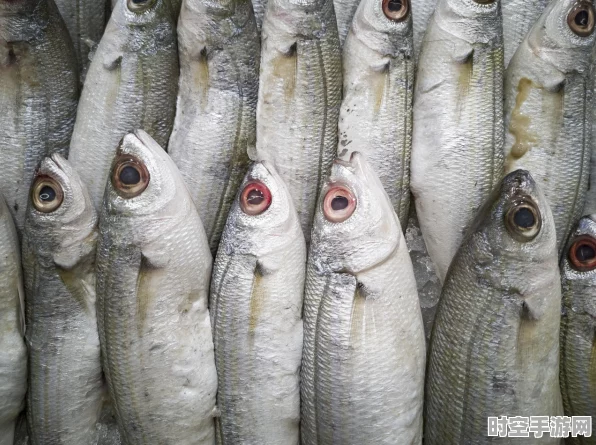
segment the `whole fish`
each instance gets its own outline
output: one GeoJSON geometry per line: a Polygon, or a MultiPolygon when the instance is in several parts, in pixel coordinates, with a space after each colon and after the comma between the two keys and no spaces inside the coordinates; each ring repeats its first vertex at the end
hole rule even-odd
{"type": "Polygon", "coordinates": [[[439,0],[424,39],[419,59],[414,101],[414,119],[411,170],[411,188],[415,198],[416,210],[428,252],[434,263],[440,280],[444,281],[447,270],[468,226],[502,174],[503,112],[502,104],[503,56],[502,24],[499,0],[439,0]]]}
{"type": "Polygon", "coordinates": [[[300,402],[299,375],[302,353],[302,308],[306,255],[304,238],[291,196],[283,181],[268,162],[252,164],[229,215],[220,247],[215,260],[211,287],[210,306],[219,386],[217,404],[221,414],[217,421],[219,444],[272,445],[299,445],[300,402]]]}
{"type": "Polygon", "coordinates": [[[505,143],[505,171],[509,172],[521,168],[529,170],[542,189],[551,207],[555,222],[558,246],[562,249],[572,227],[582,214],[588,185],[590,168],[592,110],[592,81],[590,73],[591,55],[596,36],[594,32],[594,6],[587,0],[553,0],[533,27],[513,57],[506,72],[505,85],[506,138],[505,143]],[[584,15],[589,18],[584,26],[584,15]]]}
{"type": "MultiPolygon", "coordinates": [[[[560,382],[566,416],[592,416],[592,429],[596,423],[596,251],[596,216],[592,215],[582,218],[571,235],[561,262],[563,309],[560,334],[561,360],[560,382]]],[[[570,437],[566,440],[573,445],[596,445],[596,436],[593,432],[591,437],[570,437]]]]}
{"type": "Polygon", "coordinates": [[[0,189],[13,216],[18,232],[22,230],[25,218],[29,189],[36,168],[43,157],[55,152],[67,155],[75,118],[79,91],[79,82],[76,55],[65,25],[53,0],[0,0],[0,163],[2,170],[0,177],[0,189]]]}
{"type": "Polygon", "coordinates": [[[65,22],[75,48],[82,80],[84,80],[84,73],[86,73],[90,61],[89,54],[99,42],[102,36],[105,27],[106,19],[105,15],[106,11],[105,0],[55,0],[58,8],[65,22]]]}
{"type": "Polygon", "coordinates": [[[175,444],[180,445],[212,445],[214,441],[214,422],[217,382],[210,322],[207,303],[212,260],[207,240],[200,218],[179,172],[165,151],[144,131],[138,130],[123,139],[116,154],[110,175],[100,216],[98,255],[98,320],[104,367],[123,442],[127,445],[175,444]]]}
{"type": "Polygon", "coordinates": [[[178,26],[181,74],[176,118],[169,144],[168,151],[180,170],[201,217],[213,254],[215,254],[230,207],[249,164],[247,147],[254,149],[256,142],[256,115],[260,54],[260,40],[250,0],[185,0],[178,26]]]}
{"type": "Polygon", "coordinates": [[[411,2],[413,26],[414,53],[417,59],[420,52],[423,40],[431,17],[435,9],[438,0],[410,0],[411,2]]]}
{"type": "Polygon", "coordinates": [[[412,16],[407,2],[402,3],[399,8],[383,0],[362,0],[355,16],[343,49],[343,100],[340,112],[338,154],[346,159],[353,150],[363,153],[379,177],[392,202],[395,211],[404,230],[407,226],[410,201],[409,179],[412,136],[412,115],[415,66],[413,53],[412,16]]]}
{"type": "Polygon", "coordinates": [[[96,424],[99,418],[103,396],[103,384],[95,303],[95,259],[97,236],[97,215],[82,181],[68,162],[58,153],[43,160],[34,180],[23,235],[23,266],[26,297],[27,327],[26,337],[29,350],[29,385],[27,411],[30,441],[32,445],[62,444],[67,445],[94,444],[97,440],[96,424]]]}
{"type": "Polygon", "coordinates": [[[549,2],[548,0],[502,0],[502,4],[504,45],[504,60],[506,68],[517,49],[524,40],[528,32],[542,13],[549,2]]]}
{"type": "Polygon", "coordinates": [[[18,415],[24,407],[25,394],[27,389],[27,351],[24,339],[24,292],[22,282],[20,252],[17,234],[12,217],[4,200],[0,194],[0,327],[0,392],[0,445],[13,445],[17,420],[18,415]]]}
{"type": "Polygon", "coordinates": [[[315,218],[306,274],[304,309],[304,343],[302,369],[302,441],[303,445],[422,444],[422,412],[425,360],[425,346],[424,331],[412,265],[398,219],[393,210],[391,202],[380,181],[363,157],[355,152],[349,162],[338,160],[333,165],[330,178],[322,190],[321,201],[315,218]]]}
{"type": "Polygon", "coordinates": [[[87,73],[72,139],[69,159],[86,184],[96,209],[100,207],[112,160],[119,142],[126,134],[138,128],[144,129],[162,146],[166,146],[174,122],[179,71],[175,25],[166,0],[122,0],[116,5],[87,73]]]}
{"type": "Polygon", "coordinates": [[[257,111],[257,140],[256,153],[248,152],[253,160],[270,160],[290,190],[308,244],[318,193],[335,155],[337,147],[337,129],[342,90],[341,55],[332,0],[308,0],[297,2],[290,0],[269,0],[262,30],[262,53],[260,71],[260,81],[257,111]]]}
{"type": "MultiPolygon", "coordinates": [[[[559,326],[561,297],[554,221],[546,199],[528,172],[519,170],[506,176],[480,211],[453,261],[442,291],[431,338],[425,401],[425,444],[494,444],[493,437],[487,437],[488,416],[561,416],[562,410],[559,382],[559,326]]],[[[540,441],[528,439],[527,443],[559,444],[561,439],[545,434],[540,441]]]]}

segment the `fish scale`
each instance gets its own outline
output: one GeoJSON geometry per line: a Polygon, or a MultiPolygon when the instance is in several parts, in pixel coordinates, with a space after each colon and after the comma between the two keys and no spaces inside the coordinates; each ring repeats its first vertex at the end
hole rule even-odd
{"type": "Polygon", "coordinates": [[[548,4],[548,0],[502,0],[503,25],[504,31],[504,59],[505,67],[507,67],[516,50],[525,38],[528,32],[548,4]]]}

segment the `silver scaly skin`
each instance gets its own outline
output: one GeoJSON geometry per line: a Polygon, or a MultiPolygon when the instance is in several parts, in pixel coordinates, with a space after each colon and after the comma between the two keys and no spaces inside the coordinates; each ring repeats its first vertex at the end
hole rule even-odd
{"type": "Polygon", "coordinates": [[[252,3],[255,17],[258,31],[261,32],[262,26],[263,21],[267,4],[267,0],[252,0],[252,3]]]}
{"type": "Polygon", "coordinates": [[[145,130],[162,146],[166,146],[174,122],[179,71],[175,23],[171,16],[169,5],[163,0],[123,0],[117,3],[88,71],[78,109],[69,159],[85,183],[96,208],[100,208],[112,159],[119,142],[124,135],[138,128],[145,130]]]}
{"type": "Polygon", "coordinates": [[[27,351],[24,339],[24,293],[22,280],[20,251],[17,234],[10,211],[0,194],[0,445],[13,445],[17,418],[24,407],[25,395],[27,388],[27,351]]]}
{"type": "Polygon", "coordinates": [[[418,57],[422,44],[430,19],[434,12],[438,0],[410,0],[411,2],[413,26],[414,52],[416,58],[418,57]]]}
{"type": "Polygon", "coordinates": [[[385,8],[382,0],[362,0],[355,16],[343,50],[343,100],[340,112],[338,155],[347,160],[354,150],[364,154],[380,179],[392,202],[395,211],[404,230],[407,226],[410,201],[410,163],[412,140],[412,115],[415,68],[412,35],[412,16],[406,2],[401,4],[405,15],[399,19],[391,20],[391,12],[385,8]]]}
{"type": "MultiPolygon", "coordinates": [[[[592,429],[596,423],[596,216],[592,215],[582,218],[571,234],[561,264],[563,307],[560,336],[561,358],[560,382],[566,416],[592,416],[592,429]]],[[[596,436],[593,431],[592,437],[569,437],[565,442],[572,445],[596,445],[596,436]]]]}
{"type": "Polygon", "coordinates": [[[254,149],[256,142],[256,115],[260,54],[260,40],[250,0],[184,0],[178,27],[181,72],[176,119],[168,147],[168,151],[183,176],[200,215],[210,243],[211,251],[215,254],[228,213],[249,164],[247,149],[254,149]]]}
{"type": "Polygon", "coordinates": [[[76,55],[65,25],[53,0],[0,0],[0,111],[0,163],[2,170],[0,177],[0,189],[13,216],[18,232],[22,230],[25,218],[29,189],[36,168],[43,157],[55,152],[67,155],[75,118],[79,93],[79,82],[76,55]]]}
{"type": "Polygon", "coordinates": [[[214,441],[214,422],[217,381],[210,321],[207,305],[212,259],[200,218],[179,172],[165,151],[144,131],[138,130],[133,134],[125,136],[118,149],[107,186],[100,218],[97,266],[98,320],[104,368],[123,443],[127,445],[212,445],[214,441]]]}
{"type": "Polygon", "coordinates": [[[444,281],[447,270],[468,226],[502,175],[503,114],[502,99],[503,75],[503,53],[502,24],[499,0],[484,2],[472,0],[439,0],[426,32],[419,58],[414,100],[414,118],[410,184],[415,200],[417,214],[424,239],[440,280],[444,281]]]}
{"type": "Polygon", "coordinates": [[[95,303],[95,259],[97,235],[97,215],[82,181],[68,162],[58,153],[43,160],[34,180],[23,235],[23,268],[25,281],[27,324],[26,338],[29,351],[29,379],[27,418],[31,445],[69,445],[94,444],[97,440],[96,424],[100,414],[104,393],[95,303]]]}
{"type": "Polygon", "coordinates": [[[531,28],[542,13],[548,4],[548,0],[502,0],[502,5],[504,45],[504,59],[505,67],[507,67],[511,59],[531,28]]]}
{"type": "Polygon", "coordinates": [[[291,196],[282,180],[268,162],[254,163],[246,176],[230,214],[215,261],[211,286],[210,305],[219,386],[217,404],[221,414],[218,419],[218,444],[269,445],[299,445],[300,402],[299,375],[302,353],[302,308],[306,255],[304,238],[291,196]]]}
{"type": "Polygon", "coordinates": [[[303,445],[360,445],[387,444],[420,445],[422,441],[422,412],[425,360],[425,346],[424,331],[412,265],[401,227],[390,200],[377,176],[359,153],[355,152],[349,162],[338,160],[334,163],[328,183],[322,189],[321,201],[316,214],[307,266],[304,307],[304,344],[301,377],[302,415],[301,433],[303,445]],[[345,218],[336,219],[334,215],[343,213],[345,218]]]}
{"type": "Polygon", "coordinates": [[[507,69],[505,79],[505,173],[521,168],[528,170],[541,187],[552,210],[557,231],[557,240],[559,251],[563,248],[572,227],[583,213],[590,172],[592,109],[592,79],[590,73],[593,46],[596,39],[596,32],[584,37],[575,34],[568,20],[578,8],[587,14],[594,14],[592,4],[584,0],[553,0],[532,28],[512,59],[507,69]]]}
{"type": "Polygon", "coordinates": [[[292,195],[305,237],[308,244],[319,189],[327,174],[337,149],[337,129],[342,90],[341,56],[336,21],[332,0],[269,0],[262,30],[262,54],[261,58],[259,96],[257,108],[257,142],[256,153],[248,152],[252,160],[269,160],[283,179],[292,195]]]}
{"type": "Polygon", "coordinates": [[[333,0],[334,8],[336,16],[339,40],[340,40],[340,46],[343,46],[352,24],[353,18],[362,0],[333,0]]]}
{"type": "MultiPolygon", "coordinates": [[[[559,381],[559,328],[561,297],[554,221],[545,197],[527,171],[519,170],[505,177],[480,211],[453,261],[443,287],[431,338],[425,397],[425,445],[461,444],[474,445],[494,443],[494,438],[487,436],[487,416],[561,416],[562,409],[559,381]]],[[[546,434],[540,439],[528,439],[525,443],[560,444],[560,439],[546,434]]],[[[515,444],[520,439],[498,439],[498,443],[515,444]]]]}

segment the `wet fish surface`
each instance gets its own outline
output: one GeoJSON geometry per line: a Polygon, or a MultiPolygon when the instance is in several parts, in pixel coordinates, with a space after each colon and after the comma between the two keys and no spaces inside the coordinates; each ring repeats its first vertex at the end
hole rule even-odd
{"type": "Polygon", "coordinates": [[[333,0],[334,8],[336,16],[338,32],[340,43],[343,47],[344,43],[352,24],[353,18],[362,0],[333,0]]]}
{"type": "Polygon", "coordinates": [[[164,148],[167,143],[174,123],[179,72],[175,23],[172,18],[169,6],[165,0],[122,0],[116,5],[88,71],[78,109],[75,127],[71,142],[69,159],[84,181],[96,208],[100,207],[113,156],[121,139],[128,133],[138,128],[145,130],[164,148]]]}
{"type": "Polygon", "coordinates": [[[181,73],[176,120],[169,144],[168,151],[182,174],[200,214],[213,254],[215,254],[228,213],[249,164],[247,149],[254,149],[256,142],[256,106],[257,102],[260,54],[260,40],[250,0],[223,0],[214,2],[205,0],[185,0],[178,27],[181,73]]]}
{"type": "Polygon", "coordinates": [[[425,362],[425,344],[424,331],[412,265],[398,219],[380,181],[362,155],[355,152],[349,162],[339,160],[334,163],[329,180],[322,190],[321,202],[316,214],[306,273],[304,309],[304,345],[301,375],[302,417],[301,431],[303,444],[422,444],[422,410],[425,362]]]}
{"type": "Polygon", "coordinates": [[[409,186],[412,137],[412,114],[415,71],[411,9],[407,1],[393,6],[382,0],[362,0],[355,16],[343,49],[343,100],[340,112],[338,154],[346,160],[354,150],[364,154],[380,179],[392,202],[395,211],[405,231],[407,225],[410,202],[410,190],[409,186]]]}
{"type": "Polygon", "coordinates": [[[254,163],[246,176],[231,210],[215,261],[210,296],[210,310],[214,335],[215,353],[219,385],[217,405],[221,413],[217,420],[218,443],[255,445],[278,444],[299,445],[300,404],[299,373],[302,354],[302,308],[306,255],[304,236],[290,194],[282,180],[268,162],[254,163]]]}
{"type": "Polygon", "coordinates": [[[95,259],[97,235],[97,216],[83,183],[70,164],[58,153],[43,160],[34,180],[23,235],[23,268],[25,281],[27,324],[26,338],[29,351],[29,384],[27,410],[28,429],[31,445],[63,444],[68,445],[92,444],[97,442],[96,424],[99,418],[104,394],[95,303],[95,259]]]}
{"type": "Polygon", "coordinates": [[[20,263],[20,251],[16,229],[8,208],[4,200],[0,194],[0,324],[1,328],[0,333],[0,445],[13,445],[17,419],[24,406],[25,396],[27,388],[27,351],[24,339],[24,294],[20,263]]]}
{"type": "Polygon", "coordinates": [[[431,17],[434,12],[437,2],[437,0],[411,0],[413,27],[414,51],[416,58],[418,57],[427,28],[431,17]]]}
{"type": "MultiPolygon", "coordinates": [[[[527,171],[519,170],[506,176],[480,211],[453,261],[443,287],[431,338],[425,397],[425,444],[463,443],[468,444],[490,444],[493,438],[487,436],[487,416],[540,416],[561,416],[562,409],[559,381],[559,326],[561,297],[554,221],[545,197],[527,171]]],[[[560,444],[560,438],[545,435],[540,439],[530,439],[531,443],[560,444]]]]}
{"type": "Polygon", "coordinates": [[[214,441],[214,422],[217,381],[209,316],[207,305],[212,260],[206,236],[194,204],[175,165],[164,150],[144,131],[138,130],[124,138],[116,153],[100,216],[97,267],[98,321],[104,368],[123,443],[127,445],[145,444],[212,445],[214,441]]]}
{"type": "Polygon", "coordinates": [[[528,169],[542,189],[550,205],[555,221],[558,245],[561,250],[572,227],[582,214],[589,180],[591,143],[592,105],[591,53],[596,36],[594,32],[594,9],[591,3],[584,0],[553,0],[533,27],[513,57],[507,69],[505,79],[505,171],[509,172],[521,168],[528,169]],[[593,18],[584,24],[585,16],[593,18]]]}
{"type": "Polygon", "coordinates": [[[271,161],[291,192],[308,245],[319,188],[329,170],[337,149],[337,129],[342,90],[341,56],[335,15],[332,0],[308,0],[297,3],[290,0],[269,0],[262,30],[262,51],[260,71],[259,98],[257,108],[257,140],[256,153],[249,152],[250,159],[271,161]]]}
{"type": "Polygon", "coordinates": [[[511,59],[531,28],[542,13],[548,4],[548,0],[502,0],[503,30],[504,28],[504,59],[505,67],[507,67],[511,59]]]}
{"type": "Polygon", "coordinates": [[[76,55],[65,25],[53,0],[0,0],[0,111],[0,163],[3,169],[0,179],[0,189],[13,216],[18,232],[22,230],[25,218],[29,189],[35,169],[43,157],[55,152],[67,155],[75,118],[79,93],[79,83],[76,55]]]}
{"type": "Polygon", "coordinates": [[[502,175],[503,161],[503,110],[502,106],[503,78],[503,54],[502,23],[499,1],[439,0],[426,32],[419,58],[414,100],[414,118],[410,184],[415,200],[417,215],[428,252],[436,267],[440,280],[444,281],[447,270],[469,224],[502,175]]]}
{"type": "MultiPolygon", "coordinates": [[[[592,416],[592,428],[594,428],[596,417],[596,254],[596,216],[583,216],[571,234],[561,264],[563,307],[561,322],[560,344],[561,350],[561,363],[560,382],[566,416],[592,416]]],[[[591,437],[569,437],[566,441],[573,445],[596,445],[596,437],[593,432],[591,437]]]]}

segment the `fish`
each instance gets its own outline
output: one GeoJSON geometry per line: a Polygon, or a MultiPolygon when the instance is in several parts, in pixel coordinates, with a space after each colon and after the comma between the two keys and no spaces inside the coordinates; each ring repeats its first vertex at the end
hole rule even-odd
{"type": "Polygon", "coordinates": [[[73,129],[79,95],[79,78],[76,55],[65,25],[53,0],[0,0],[0,111],[0,163],[2,170],[0,177],[0,191],[3,195],[14,219],[19,236],[24,224],[29,190],[36,168],[44,156],[57,152],[66,156],[73,129]]]}
{"type": "Polygon", "coordinates": [[[67,26],[77,57],[81,82],[82,83],[90,62],[89,57],[93,50],[99,42],[103,34],[106,22],[106,9],[105,0],[56,0],[56,4],[67,26]]]}
{"type": "Polygon", "coordinates": [[[262,27],[262,25],[267,5],[267,0],[252,0],[253,9],[256,22],[258,31],[260,34],[262,27]]]}
{"type": "MultiPolygon", "coordinates": [[[[183,0],[166,0],[169,6],[174,19],[176,21],[180,12],[183,0]]],[[[111,0],[111,9],[113,10],[116,6],[116,5],[119,0],[111,0]]]]}
{"type": "Polygon", "coordinates": [[[29,385],[27,409],[28,428],[31,445],[64,444],[76,445],[97,443],[97,426],[104,396],[104,386],[100,357],[100,348],[95,305],[95,258],[97,238],[97,214],[81,179],[64,157],[56,153],[43,159],[37,171],[32,186],[23,235],[22,255],[26,301],[26,339],[29,352],[29,385]]]}
{"type": "MultiPolygon", "coordinates": [[[[595,425],[596,415],[596,276],[594,272],[596,268],[596,215],[588,215],[581,218],[572,232],[566,245],[565,252],[561,260],[562,300],[562,312],[560,334],[560,380],[565,416],[592,416],[592,425],[595,425]]],[[[596,444],[596,437],[593,433],[591,438],[585,437],[569,437],[566,441],[573,445],[585,445],[596,444]]]]}
{"type": "Polygon", "coordinates": [[[553,0],[530,31],[514,55],[506,71],[505,80],[505,173],[521,168],[529,170],[542,189],[549,203],[555,220],[558,248],[562,250],[572,227],[582,214],[589,180],[590,166],[592,111],[592,79],[590,74],[591,54],[596,38],[594,31],[594,8],[590,1],[583,0],[553,0]]]}
{"type": "Polygon", "coordinates": [[[413,97],[415,74],[415,64],[413,50],[412,18],[410,5],[407,0],[393,3],[382,0],[362,0],[353,21],[343,49],[343,100],[340,111],[338,155],[347,160],[354,151],[362,153],[378,175],[392,202],[395,211],[405,231],[408,220],[410,201],[410,164],[412,140],[413,97]]]}
{"type": "Polygon", "coordinates": [[[517,49],[526,37],[527,34],[536,21],[540,16],[548,4],[548,0],[502,0],[502,8],[504,36],[504,63],[506,68],[517,49]]]}
{"type": "Polygon", "coordinates": [[[249,157],[255,161],[266,160],[271,162],[290,190],[298,213],[307,244],[310,239],[310,231],[320,188],[335,156],[337,145],[337,130],[342,91],[341,55],[335,15],[332,0],[307,0],[298,3],[290,0],[269,0],[262,29],[262,42],[258,102],[257,107],[257,149],[249,151],[249,157]]]}
{"type": "Polygon", "coordinates": [[[212,261],[207,239],[199,216],[181,175],[167,153],[145,131],[137,130],[123,138],[115,155],[100,214],[97,267],[98,322],[104,369],[123,444],[143,444],[212,445],[215,439],[214,424],[217,382],[211,326],[207,305],[212,261]]]}
{"type": "MultiPolygon", "coordinates": [[[[488,417],[515,416],[559,416],[563,413],[559,383],[559,333],[561,290],[554,221],[548,202],[528,171],[518,170],[505,176],[480,210],[455,256],[443,287],[431,336],[427,372],[425,404],[425,445],[450,443],[483,444],[492,443],[494,438],[487,435],[488,417]]],[[[560,438],[548,435],[534,443],[559,444],[560,438]]]]}
{"type": "Polygon", "coordinates": [[[420,226],[429,254],[435,266],[439,279],[443,282],[451,261],[461,242],[464,234],[477,212],[503,174],[503,48],[502,25],[499,0],[439,0],[426,32],[419,57],[414,99],[410,187],[414,196],[420,226]]]}
{"type": "MultiPolygon", "coordinates": [[[[362,0],[333,0],[334,8],[336,14],[338,33],[340,42],[340,46],[343,46],[352,24],[354,16],[362,0]]],[[[393,0],[393,3],[399,3],[401,0],[393,0]]],[[[386,0],[388,4],[391,0],[386,0]]]]}
{"type": "Polygon", "coordinates": [[[214,256],[230,209],[249,164],[248,149],[256,145],[256,106],[257,102],[260,55],[260,40],[250,0],[229,1],[185,0],[178,25],[181,72],[177,111],[172,134],[169,141],[168,151],[183,176],[198,209],[214,256]]]}
{"type": "Polygon", "coordinates": [[[413,26],[414,52],[416,61],[417,60],[428,25],[431,17],[434,12],[437,2],[437,0],[410,0],[411,2],[413,26]]]}
{"type": "Polygon", "coordinates": [[[24,292],[22,278],[20,251],[18,238],[11,214],[2,196],[0,195],[0,343],[0,445],[13,445],[18,415],[24,409],[27,386],[27,351],[24,336],[25,319],[24,314],[24,292]]]}
{"type": "Polygon", "coordinates": [[[121,139],[127,134],[139,128],[145,130],[164,148],[167,143],[174,124],[179,73],[176,32],[176,27],[165,0],[123,0],[118,3],[111,16],[88,70],[79,105],[70,148],[69,159],[85,183],[96,209],[100,210],[105,187],[109,174],[111,162],[121,139]]]}
{"type": "Polygon", "coordinates": [[[219,386],[217,404],[220,414],[217,423],[218,444],[295,445],[300,444],[300,388],[299,373],[302,355],[303,336],[302,313],[306,255],[306,246],[297,213],[294,208],[289,190],[271,165],[263,160],[252,165],[242,183],[227,222],[221,244],[214,262],[209,305],[212,324],[219,386]]]}
{"type": "Polygon", "coordinates": [[[379,179],[361,154],[354,152],[349,161],[338,159],[332,166],[331,174],[322,190],[315,218],[307,265],[304,304],[304,343],[301,375],[302,419],[301,432],[303,445],[400,443],[421,445],[422,439],[422,419],[425,365],[425,336],[412,265],[401,227],[390,200],[379,179]]]}

